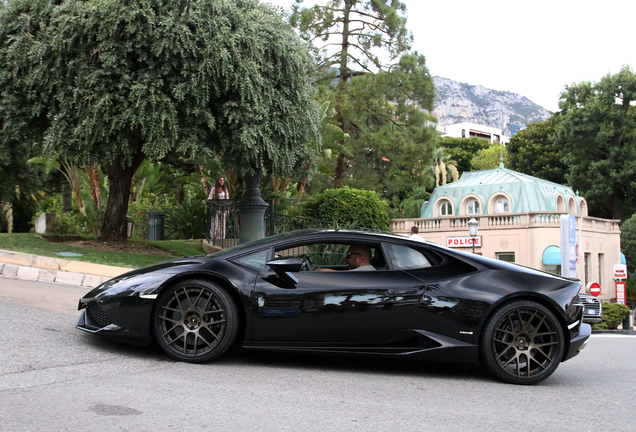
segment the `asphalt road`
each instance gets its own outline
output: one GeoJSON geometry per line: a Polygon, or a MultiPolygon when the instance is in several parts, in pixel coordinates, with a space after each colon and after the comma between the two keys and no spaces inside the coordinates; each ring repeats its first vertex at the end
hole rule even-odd
{"type": "Polygon", "coordinates": [[[427,431],[564,431],[633,430],[636,423],[635,395],[636,387],[636,336],[594,335],[582,354],[561,365],[554,375],[539,385],[527,387],[498,383],[478,368],[464,370],[461,366],[420,364],[402,361],[307,355],[231,352],[215,363],[195,365],[170,361],[158,348],[138,347],[112,342],[74,329],[77,300],[87,289],[0,278],[0,431],[210,431],[216,429],[274,431],[427,431]],[[51,308],[37,300],[44,296],[50,298],[51,308]]]}

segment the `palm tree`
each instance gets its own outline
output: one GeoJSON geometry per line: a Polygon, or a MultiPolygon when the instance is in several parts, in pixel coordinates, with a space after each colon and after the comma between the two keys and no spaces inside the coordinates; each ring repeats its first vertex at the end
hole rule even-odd
{"type": "Polygon", "coordinates": [[[442,178],[442,185],[447,184],[447,178],[449,174],[452,179],[451,181],[457,181],[459,178],[459,174],[457,168],[457,162],[449,159],[451,157],[444,154],[444,148],[440,147],[433,152],[433,165],[431,168],[435,175],[436,183],[436,187],[440,187],[440,173],[442,178]]]}

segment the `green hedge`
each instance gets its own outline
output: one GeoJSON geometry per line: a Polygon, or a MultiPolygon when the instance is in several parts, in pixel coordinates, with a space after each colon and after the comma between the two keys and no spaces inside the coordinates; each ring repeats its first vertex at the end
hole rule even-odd
{"type": "Polygon", "coordinates": [[[388,231],[389,226],[388,205],[380,199],[378,194],[374,191],[355,189],[345,187],[337,189],[328,189],[313,198],[315,199],[305,206],[305,215],[310,218],[328,221],[333,221],[341,225],[349,226],[354,225],[360,227],[382,231],[388,231]]]}
{"type": "Polygon", "coordinates": [[[616,303],[602,302],[602,310],[603,320],[601,323],[593,325],[593,329],[597,330],[612,329],[617,329],[618,325],[621,324],[624,319],[628,317],[631,311],[627,306],[620,304],[616,303]]]}

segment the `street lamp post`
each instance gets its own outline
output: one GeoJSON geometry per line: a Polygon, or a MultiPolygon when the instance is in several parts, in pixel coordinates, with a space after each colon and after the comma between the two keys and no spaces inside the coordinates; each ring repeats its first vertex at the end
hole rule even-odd
{"type": "Polygon", "coordinates": [[[471,218],[467,223],[469,228],[470,234],[472,238],[472,252],[474,255],[475,251],[475,238],[477,235],[479,222],[474,218],[471,218]]]}

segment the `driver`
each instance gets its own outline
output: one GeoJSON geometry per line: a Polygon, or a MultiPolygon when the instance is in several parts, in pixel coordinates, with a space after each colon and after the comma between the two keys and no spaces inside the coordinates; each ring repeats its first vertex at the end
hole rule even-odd
{"type": "MultiPolygon", "coordinates": [[[[345,257],[345,261],[348,266],[350,271],[375,271],[376,269],[371,264],[371,252],[369,246],[353,244],[349,247],[345,257]]],[[[327,268],[317,268],[316,271],[335,271],[335,270],[327,268]]]]}

